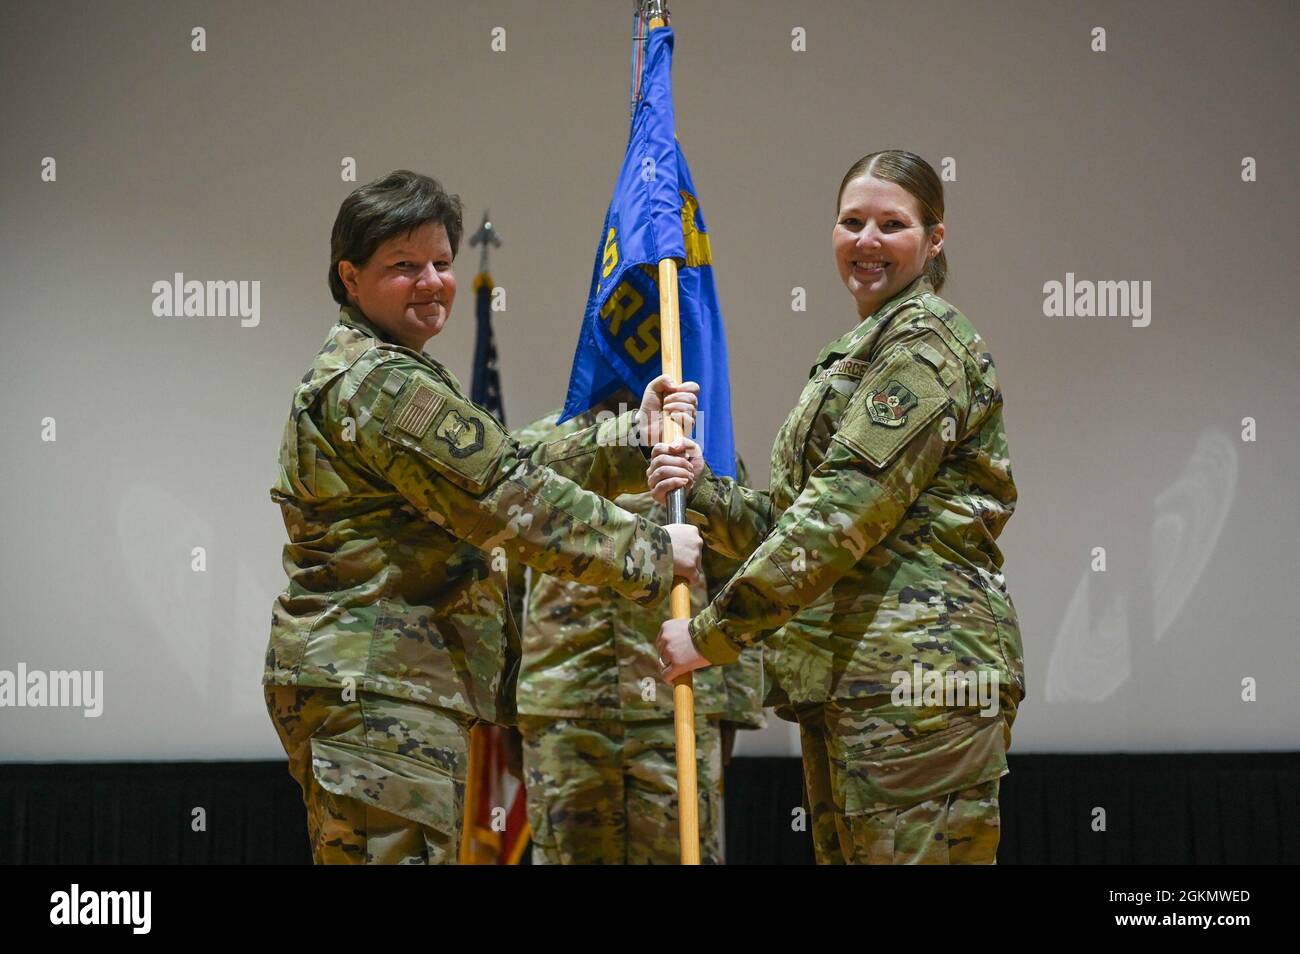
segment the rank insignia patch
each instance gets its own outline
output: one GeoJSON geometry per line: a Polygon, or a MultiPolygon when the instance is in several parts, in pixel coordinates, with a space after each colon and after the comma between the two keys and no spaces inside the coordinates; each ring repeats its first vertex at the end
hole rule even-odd
{"type": "Polygon", "coordinates": [[[868,414],[874,423],[890,427],[899,427],[906,423],[907,412],[918,403],[915,395],[897,380],[890,380],[885,387],[871,396],[868,406],[868,414]]]}
{"type": "Polygon", "coordinates": [[[435,433],[436,438],[446,442],[450,453],[457,458],[469,457],[484,447],[484,427],[483,422],[474,418],[462,416],[455,408],[450,408],[440,422],[435,433]]]}
{"type": "Polygon", "coordinates": [[[410,397],[398,411],[394,421],[395,426],[416,438],[423,438],[434,416],[443,403],[443,398],[432,389],[422,384],[417,384],[410,397]]]}

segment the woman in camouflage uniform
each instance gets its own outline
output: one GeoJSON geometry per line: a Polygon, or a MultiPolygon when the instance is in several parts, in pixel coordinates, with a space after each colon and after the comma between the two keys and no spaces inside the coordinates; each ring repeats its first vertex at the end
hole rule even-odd
{"type": "Polygon", "coordinates": [[[645,489],[645,462],[636,434],[657,431],[662,412],[693,422],[696,385],[652,381],[639,409],[544,446],[522,447],[486,411],[468,400],[453,374],[421,349],[447,322],[456,290],[452,264],[462,230],[460,202],[429,177],[401,170],[355,190],[341,205],[333,230],[329,282],[340,316],[294,395],[281,446],[279,476],[270,494],[280,506],[289,538],[282,559],[290,583],[274,604],[264,679],[268,709],[304,795],[313,857],[318,862],[453,863],[460,839],[469,729],[475,721],[512,722],[518,634],[505,605],[506,568],[511,559],[551,574],[603,587],[646,606],[662,602],[676,574],[696,580],[700,561],[699,534],[683,524],[661,529],[605,499],[645,489]]]}
{"type": "Polygon", "coordinates": [[[740,650],[764,638],[779,715],[799,721],[816,856],[820,863],[993,863],[999,836],[998,788],[1015,713],[1024,691],[1021,640],[996,541],[1016,502],[1002,417],[1002,397],[991,356],[969,320],[938,295],[946,279],[942,184],[930,165],[912,153],[886,150],[855,162],[841,183],[832,240],[838,272],[856,303],[857,325],[819,353],[803,393],[775,440],[770,492],[752,491],[710,474],[693,449],[685,458],[657,445],[649,479],[657,496],[692,482],[687,511],[711,547],[746,561],[709,607],[690,620],[665,623],[658,644],[668,681],[686,671],[735,659],[740,650]]]}

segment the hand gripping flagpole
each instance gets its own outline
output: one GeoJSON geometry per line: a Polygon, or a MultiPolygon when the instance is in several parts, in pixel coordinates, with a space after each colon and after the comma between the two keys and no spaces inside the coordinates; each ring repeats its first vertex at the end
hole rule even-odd
{"type": "MultiPolygon", "coordinates": [[[[695,714],[692,673],[688,672],[673,681],[673,692],[678,794],[680,860],[683,865],[700,865],[695,714]]],[[[680,383],[683,375],[680,336],[677,261],[670,257],[658,262],[660,305],[660,337],[663,371],[673,382],[680,383]]],[[[670,596],[671,619],[689,620],[691,615],[689,582],[679,578],[674,580],[670,596]]],[[[668,13],[664,0],[640,0],[641,18],[652,29],[667,25],[668,13]]],[[[685,523],[685,489],[671,491],[668,500],[668,522],[685,523]]],[[[664,441],[670,443],[683,436],[678,422],[664,414],[662,427],[664,441]]]]}

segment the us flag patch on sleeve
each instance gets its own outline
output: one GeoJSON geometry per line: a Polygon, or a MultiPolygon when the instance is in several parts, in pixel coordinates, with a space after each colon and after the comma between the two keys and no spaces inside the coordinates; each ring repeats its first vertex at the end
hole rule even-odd
{"type": "Polygon", "coordinates": [[[398,409],[393,421],[396,427],[415,438],[420,439],[424,437],[435,415],[443,403],[443,397],[424,384],[417,384],[410,395],[398,409]]]}

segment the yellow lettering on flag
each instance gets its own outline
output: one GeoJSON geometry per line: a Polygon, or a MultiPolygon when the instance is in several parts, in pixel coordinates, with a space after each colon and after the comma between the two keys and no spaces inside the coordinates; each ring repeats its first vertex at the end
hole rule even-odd
{"type": "Polygon", "coordinates": [[[643,320],[636,330],[640,344],[629,338],[624,344],[625,349],[638,364],[645,364],[659,349],[659,314],[655,312],[643,320]]]}
{"type": "MultiPolygon", "coordinates": [[[[601,317],[609,321],[611,336],[617,337],[624,322],[640,310],[644,303],[643,297],[628,282],[622,282],[601,308],[601,317]]],[[[655,316],[657,322],[657,312],[655,316]]]]}
{"type": "Polygon", "coordinates": [[[712,265],[710,240],[708,234],[702,232],[696,227],[695,218],[698,207],[697,198],[682,189],[681,194],[683,201],[681,212],[683,235],[686,254],[686,267],[712,265]]]}
{"type": "Polygon", "coordinates": [[[615,229],[611,227],[608,233],[603,254],[603,265],[602,278],[609,278],[619,263],[619,256],[615,229]]]}

